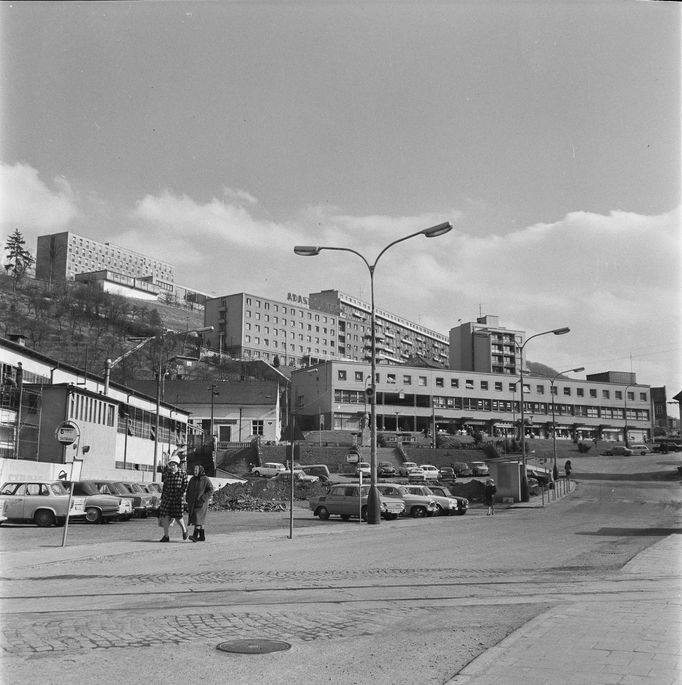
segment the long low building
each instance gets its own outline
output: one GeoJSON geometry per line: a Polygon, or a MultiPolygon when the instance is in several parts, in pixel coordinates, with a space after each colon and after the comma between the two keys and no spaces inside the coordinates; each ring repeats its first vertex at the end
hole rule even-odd
{"type": "MultiPolygon", "coordinates": [[[[382,365],[377,367],[376,388],[377,431],[431,433],[436,430],[482,432],[498,438],[520,436],[521,402],[520,378],[501,374],[416,367],[382,365]]],[[[550,378],[537,375],[524,375],[524,415],[526,435],[530,437],[551,437],[553,425],[558,439],[624,441],[626,432],[630,442],[641,442],[652,439],[651,386],[636,383],[634,374],[599,375],[620,381],[565,378],[561,376],[552,383],[550,378]]],[[[348,361],[328,361],[306,369],[294,371],[291,378],[292,384],[293,412],[304,430],[313,430],[322,425],[334,430],[359,431],[368,425],[370,406],[367,390],[371,377],[370,364],[348,361]]]]}
{"type": "Polygon", "coordinates": [[[189,414],[165,402],[159,403],[157,432],[157,398],[111,382],[106,389],[104,378],[83,371],[26,348],[23,344],[0,337],[0,457],[3,463],[3,477],[30,462],[50,465],[55,476],[61,469],[57,465],[72,464],[82,478],[93,477],[126,480],[158,480],[158,472],[169,454],[188,443],[189,414]],[[57,429],[68,422],[77,438],[71,445],[62,444],[57,438],[57,429]]]}

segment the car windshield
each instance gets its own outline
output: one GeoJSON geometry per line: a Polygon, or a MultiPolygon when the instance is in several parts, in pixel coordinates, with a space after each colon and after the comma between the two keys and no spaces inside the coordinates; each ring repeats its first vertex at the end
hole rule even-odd
{"type": "Polygon", "coordinates": [[[114,492],[120,495],[129,495],[131,494],[123,484],[118,482],[111,483],[105,484],[105,489],[107,485],[113,492],[114,492]]]}

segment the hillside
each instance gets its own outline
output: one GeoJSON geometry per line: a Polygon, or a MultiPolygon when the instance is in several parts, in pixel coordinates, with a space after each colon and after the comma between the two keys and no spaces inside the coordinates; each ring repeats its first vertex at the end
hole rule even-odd
{"type": "MultiPolygon", "coordinates": [[[[115,359],[133,347],[130,338],[152,337],[166,330],[185,331],[203,326],[203,312],[157,303],[150,303],[117,295],[110,295],[93,286],[77,283],[55,284],[51,289],[42,281],[26,278],[14,288],[14,280],[5,274],[0,274],[0,335],[7,337],[14,335],[25,335],[27,347],[62,362],[79,367],[97,374],[103,374],[106,358],[115,359]]],[[[112,370],[112,380],[122,382],[131,377],[152,378],[159,350],[151,343],[137,353],[127,358],[112,370]]],[[[169,342],[164,348],[164,356],[170,356],[169,342]]],[[[186,351],[182,347],[173,352],[180,355],[186,351]]]]}

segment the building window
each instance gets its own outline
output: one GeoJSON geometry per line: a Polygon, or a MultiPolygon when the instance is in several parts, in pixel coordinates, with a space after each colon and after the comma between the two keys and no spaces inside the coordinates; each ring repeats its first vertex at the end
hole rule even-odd
{"type": "Polygon", "coordinates": [[[436,387],[444,387],[444,379],[441,377],[436,377],[435,382],[436,387]]]}
{"type": "Polygon", "coordinates": [[[488,381],[481,381],[481,390],[487,390],[489,389],[489,385],[488,381]]]}
{"type": "Polygon", "coordinates": [[[387,375],[386,382],[389,384],[395,384],[396,382],[396,374],[394,373],[388,373],[387,375]]]}
{"type": "Polygon", "coordinates": [[[540,385],[536,386],[536,392],[541,395],[544,394],[544,389],[545,389],[543,385],[540,385]]]}
{"type": "Polygon", "coordinates": [[[596,398],[597,396],[597,390],[595,389],[590,389],[590,397],[592,398],[596,398]]]}
{"type": "Polygon", "coordinates": [[[646,400],[647,402],[647,397],[646,393],[640,393],[640,400],[645,402],[646,400]]]}
{"type": "Polygon", "coordinates": [[[361,371],[356,371],[355,374],[355,380],[361,382],[363,381],[363,372],[361,371]]]}
{"type": "Polygon", "coordinates": [[[467,379],[465,382],[465,388],[473,390],[474,388],[474,381],[471,379],[467,379]]]}
{"type": "Polygon", "coordinates": [[[409,375],[403,375],[403,384],[406,385],[411,385],[411,376],[409,375]]]}
{"type": "Polygon", "coordinates": [[[251,423],[252,428],[251,429],[251,434],[260,436],[264,435],[264,420],[252,420],[251,423]]]}
{"type": "Polygon", "coordinates": [[[451,384],[451,388],[459,388],[459,379],[455,378],[452,378],[451,381],[450,386],[451,384]]]}
{"type": "Polygon", "coordinates": [[[501,382],[495,382],[495,391],[499,391],[497,392],[503,391],[503,383],[501,382]]]}
{"type": "Polygon", "coordinates": [[[427,377],[425,376],[419,376],[418,379],[418,385],[424,387],[428,386],[427,385],[427,377]]]}
{"type": "Polygon", "coordinates": [[[603,399],[609,399],[610,395],[610,394],[609,390],[602,390],[602,395],[603,399]]]}
{"type": "Polygon", "coordinates": [[[569,387],[564,387],[563,392],[564,396],[570,396],[571,394],[571,388],[569,387]]]}
{"type": "Polygon", "coordinates": [[[347,379],[347,374],[346,370],[338,370],[338,380],[341,381],[346,381],[347,379]]]}

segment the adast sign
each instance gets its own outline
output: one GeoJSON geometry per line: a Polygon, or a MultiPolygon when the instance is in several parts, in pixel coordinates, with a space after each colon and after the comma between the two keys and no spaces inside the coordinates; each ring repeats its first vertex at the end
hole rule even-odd
{"type": "Polygon", "coordinates": [[[79,430],[77,424],[71,421],[65,421],[58,426],[55,432],[55,437],[58,442],[64,445],[70,445],[77,441],[79,436],[79,430]]]}

